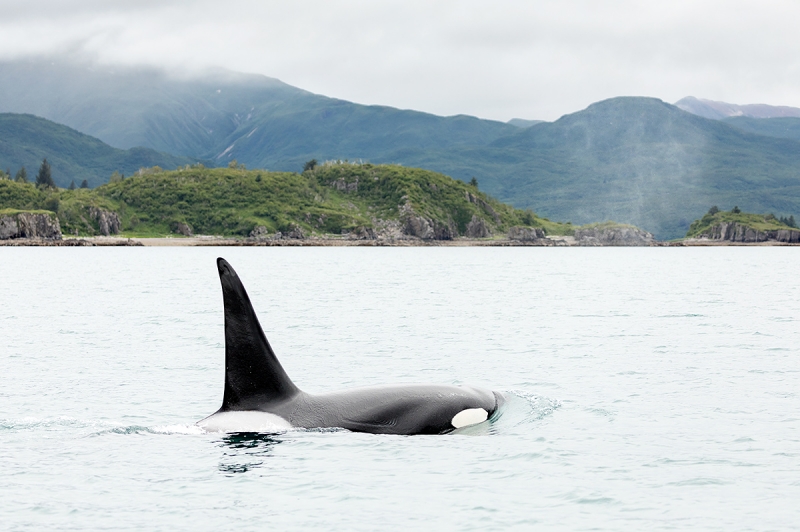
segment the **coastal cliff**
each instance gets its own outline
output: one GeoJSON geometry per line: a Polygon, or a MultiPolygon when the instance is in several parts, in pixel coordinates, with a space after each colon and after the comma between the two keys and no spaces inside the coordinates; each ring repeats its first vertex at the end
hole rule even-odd
{"type": "Polygon", "coordinates": [[[702,218],[694,221],[691,225],[686,237],[690,239],[737,243],[759,243],[770,242],[790,244],[800,244],[800,231],[797,227],[793,216],[785,217],[777,217],[773,214],[755,214],[742,212],[737,206],[730,211],[721,211],[715,205],[702,218]]]}
{"type": "Polygon", "coordinates": [[[0,240],[27,238],[39,238],[57,240],[62,239],[62,234],[58,218],[53,212],[43,211],[22,211],[6,210],[0,212],[0,240]]]}
{"type": "Polygon", "coordinates": [[[698,237],[732,242],[747,243],[767,242],[772,241],[786,243],[800,243],[800,230],[796,229],[781,229],[761,230],[735,222],[724,222],[713,226],[699,235],[698,237]]]}

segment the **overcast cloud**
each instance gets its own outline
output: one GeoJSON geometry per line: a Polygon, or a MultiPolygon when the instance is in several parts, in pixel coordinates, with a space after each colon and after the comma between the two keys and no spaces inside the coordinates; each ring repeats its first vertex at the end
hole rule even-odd
{"type": "Polygon", "coordinates": [[[296,0],[292,1],[220,0],[3,0],[0,6],[0,59],[62,53],[104,63],[157,65],[173,69],[192,69],[215,66],[266,75],[313,92],[366,104],[382,104],[445,115],[466,114],[502,120],[514,117],[551,120],[605,98],[623,95],[647,95],[673,102],[688,95],[731,102],[800,106],[800,2],[792,0],[726,1],[707,0],[654,2],[561,0],[557,1],[389,0],[296,0]]]}

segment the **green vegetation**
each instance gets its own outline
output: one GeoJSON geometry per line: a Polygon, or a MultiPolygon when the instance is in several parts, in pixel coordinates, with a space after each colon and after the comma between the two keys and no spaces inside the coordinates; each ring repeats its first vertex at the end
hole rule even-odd
{"type": "Polygon", "coordinates": [[[316,159],[311,159],[305,163],[303,168],[303,172],[309,171],[313,171],[316,167],[318,163],[316,159]]]}
{"type": "Polygon", "coordinates": [[[51,168],[45,157],[43,160],[36,178],[36,185],[41,188],[57,188],[52,178],[51,168]]]}
{"type": "Polygon", "coordinates": [[[105,183],[114,172],[134,173],[138,168],[157,165],[172,168],[194,162],[193,159],[161,153],[145,148],[135,148],[127,150],[116,149],[99,140],[59,124],[30,115],[3,113],[0,117],[0,130],[4,133],[0,139],[0,164],[18,168],[15,179],[24,182],[28,180],[26,168],[40,168],[35,178],[40,186],[54,186],[67,187],[72,180],[83,180],[92,187],[105,183]],[[48,164],[46,169],[42,163],[45,158],[48,164]]]}
{"type": "Polygon", "coordinates": [[[323,164],[308,173],[320,184],[342,192],[348,203],[355,197],[368,206],[368,211],[361,213],[366,218],[377,217],[383,219],[400,218],[405,205],[417,215],[444,222],[452,221],[462,235],[474,215],[501,230],[516,225],[524,225],[544,228],[547,221],[537,218],[532,212],[515,209],[479,191],[475,187],[441,174],[420,169],[391,165],[380,165],[337,162],[323,164]]]}
{"type": "MultiPolygon", "coordinates": [[[[468,182],[474,175],[482,190],[516,207],[533,209],[540,215],[582,224],[608,218],[636,225],[662,239],[679,238],[714,201],[739,206],[746,212],[800,212],[800,123],[797,119],[707,120],[652,98],[615,98],[594,104],[551,123],[540,123],[528,128],[465,116],[442,117],[381,106],[364,106],[309,93],[265,77],[218,72],[186,80],[148,69],[87,70],[74,64],[24,61],[0,64],[0,89],[9,107],[26,109],[91,134],[117,147],[143,146],[189,157],[204,157],[224,166],[234,159],[252,167],[294,172],[303,170],[305,162],[350,158],[430,169],[468,182]]],[[[84,174],[67,172],[58,165],[53,151],[43,151],[26,160],[5,157],[0,146],[0,167],[26,165],[31,174],[45,155],[53,166],[53,179],[62,187],[85,178],[84,174]]],[[[128,166],[106,164],[90,183],[93,187],[106,181],[114,170],[130,175],[141,167],[174,168],[178,165],[155,161],[128,166]]],[[[86,152],[75,151],[75,161],[90,160],[86,152]]]]}
{"type": "Polygon", "coordinates": [[[742,212],[738,207],[734,207],[731,211],[721,211],[715,205],[701,218],[692,222],[685,238],[694,238],[709,232],[711,228],[722,223],[737,223],[744,226],[750,227],[760,232],[779,230],[784,229],[796,229],[793,215],[788,218],[778,218],[773,214],[762,215],[742,212]]]}
{"type": "Polygon", "coordinates": [[[164,171],[159,168],[142,169],[131,177],[115,180],[95,189],[51,189],[8,180],[0,180],[0,208],[43,209],[57,213],[64,233],[86,235],[97,234],[96,211],[115,211],[121,219],[123,233],[132,236],[154,236],[170,234],[183,224],[199,234],[248,236],[256,227],[262,226],[269,232],[288,232],[299,228],[306,234],[340,234],[367,228],[377,231],[388,222],[402,222],[406,216],[418,216],[456,227],[459,234],[464,234],[473,218],[481,219],[498,236],[514,225],[540,227],[550,234],[572,234],[572,226],[541,219],[530,211],[515,209],[492,198],[469,185],[438,173],[402,166],[328,162],[307,169],[303,174],[245,170],[238,164],[230,168],[206,168],[202,165],[186,166],[174,171],[164,171]]]}
{"type": "Polygon", "coordinates": [[[119,205],[104,198],[92,190],[84,189],[69,190],[37,187],[32,183],[24,183],[8,180],[0,180],[0,207],[5,213],[10,210],[39,213],[44,212],[52,212],[58,216],[63,234],[95,235],[100,231],[95,217],[92,212],[92,208],[97,208],[113,212],[119,205]]]}
{"type": "Polygon", "coordinates": [[[0,209],[0,217],[5,216],[12,216],[16,214],[22,213],[39,214],[55,214],[51,211],[40,209],[18,209],[6,208],[4,209],[0,209]]]}

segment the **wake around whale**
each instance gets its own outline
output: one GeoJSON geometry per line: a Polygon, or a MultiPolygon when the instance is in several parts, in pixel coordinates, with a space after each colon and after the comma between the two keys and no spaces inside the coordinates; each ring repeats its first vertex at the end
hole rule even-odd
{"type": "Polygon", "coordinates": [[[207,431],[232,432],[268,432],[293,428],[342,428],[358,432],[407,435],[422,434],[440,434],[484,422],[497,413],[504,400],[500,393],[476,388],[446,385],[395,385],[359,388],[318,395],[313,395],[300,390],[287,375],[269,344],[242,283],[228,262],[219,257],[217,264],[223,292],[225,320],[225,382],[222,406],[217,412],[197,423],[207,431]]]}

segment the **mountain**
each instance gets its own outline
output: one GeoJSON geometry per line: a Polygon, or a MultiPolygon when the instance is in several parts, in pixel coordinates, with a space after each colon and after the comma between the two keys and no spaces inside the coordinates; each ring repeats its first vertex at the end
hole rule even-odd
{"type": "MultiPolygon", "coordinates": [[[[662,238],[676,238],[684,235],[690,223],[713,205],[728,206],[737,205],[750,212],[773,212],[778,215],[800,213],[800,142],[757,135],[740,130],[720,121],[701,118],[656,99],[625,97],[598,102],[584,110],[497,140],[488,146],[454,152],[462,164],[473,168],[483,189],[519,207],[528,207],[549,218],[581,224],[606,219],[637,225],[662,238]]],[[[449,168],[437,168],[448,174],[449,168]]]]}
{"type": "Polygon", "coordinates": [[[524,129],[536,125],[545,121],[539,120],[532,120],[517,118],[513,118],[506,123],[524,129]]]}
{"type": "Polygon", "coordinates": [[[143,167],[159,166],[169,169],[194,162],[192,159],[158,152],[148,148],[116,149],[95,138],[54,122],[30,115],[3,113],[0,117],[0,168],[9,169],[12,175],[22,166],[26,168],[29,180],[33,180],[43,159],[47,158],[51,166],[52,176],[57,186],[66,187],[74,180],[78,185],[85,178],[91,188],[106,182],[115,170],[129,175],[143,167]]]}
{"type": "Polygon", "coordinates": [[[742,116],[723,118],[723,122],[744,131],[761,135],[779,138],[785,138],[800,141],[800,118],[794,117],[760,118],[754,118],[742,116]]]}
{"type": "Polygon", "coordinates": [[[697,98],[690,96],[682,99],[675,103],[678,108],[699,116],[712,119],[722,119],[730,117],[770,118],[785,117],[791,117],[800,118],[800,108],[784,106],[772,106],[764,104],[757,104],[739,105],[697,98]]]}
{"type": "Polygon", "coordinates": [[[66,63],[0,62],[0,111],[31,112],[55,120],[123,149],[139,145],[176,154],[210,159],[223,167],[235,159],[249,167],[298,172],[307,160],[365,160],[378,164],[394,163],[436,171],[467,182],[476,177],[481,189],[516,207],[530,209],[551,219],[582,224],[610,219],[639,226],[662,239],[682,237],[691,223],[715,204],[725,209],[737,205],[748,211],[800,216],[800,144],[793,135],[792,117],[766,119],[757,126],[738,117],[712,121],[652,98],[613,98],[556,120],[527,127],[466,116],[444,117],[380,106],[367,106],[312,94],[267,77],[216,70],[190,76],[147,69],[92,68],[66,63]]]}
{"type": "Polygon", "coordinates": [[[223,166],[234,159],[253,167],[298,171],[310,159],[367,159],[401,163],[404,150],[444,150],[461,145],[483,145],[518,129],[513,125],[465,116],[444,117],[381,106],[366,106],[313,94],[265,76],[242,74],[218,69],[188,76],[145,68],[106,68],[83,66],[68,62],[19,61],[0,63],[0,111],[34,114],[67,125],[119,148],[142,146],[179,155],[210,159],[223,166]]]}

